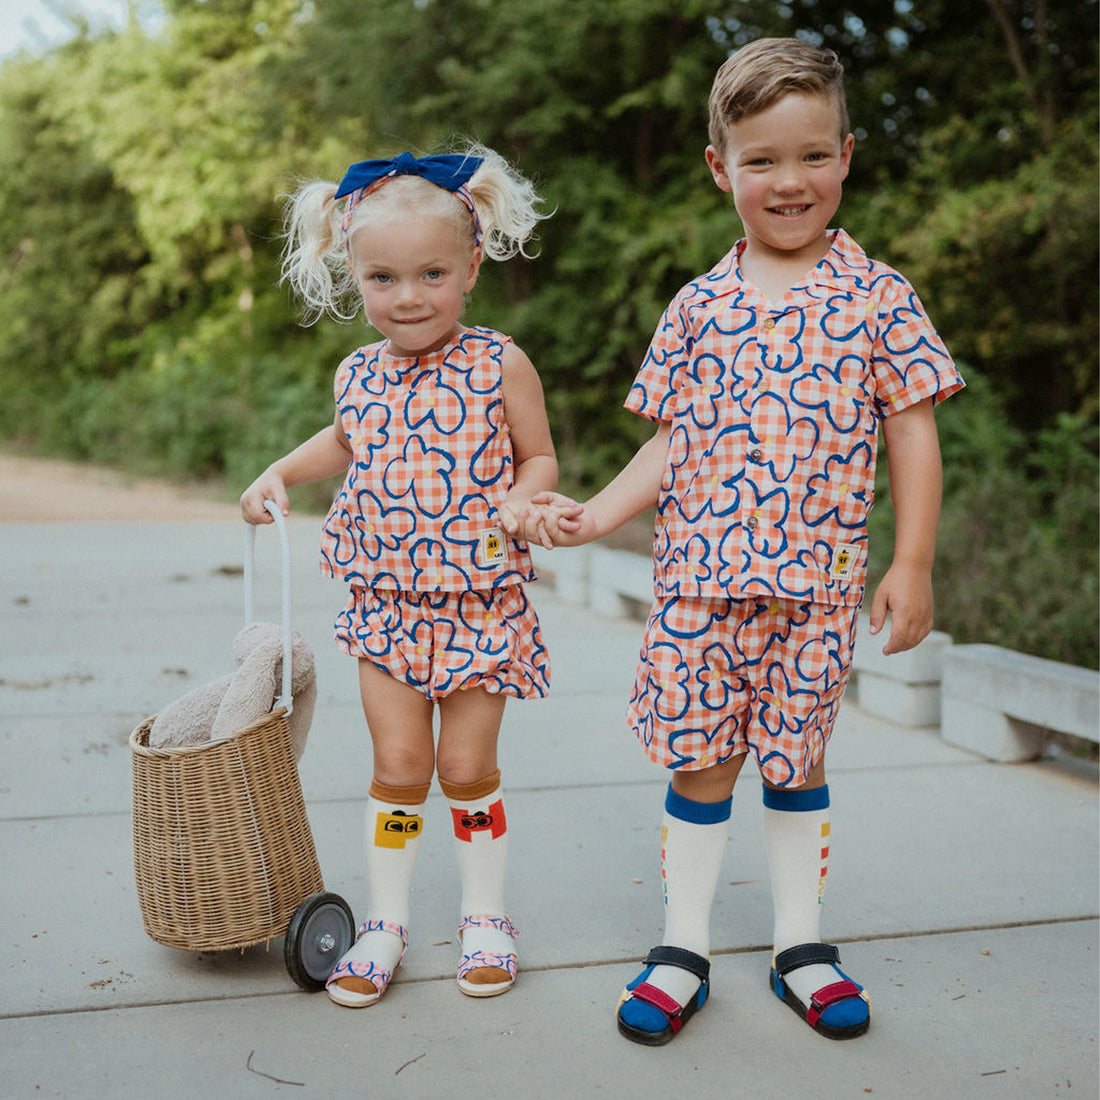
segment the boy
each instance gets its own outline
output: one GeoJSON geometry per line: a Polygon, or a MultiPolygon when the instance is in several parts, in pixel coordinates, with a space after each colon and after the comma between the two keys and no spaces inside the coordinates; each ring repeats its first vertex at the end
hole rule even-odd
{"type": "Polygon", "coordinates": [[[656,433],[609,485],[581,507],[553,493],[539,497],[558,545],[577,545],[602,536],[655,503],[658,509],[654,549],[656,602],[649,619],[627,718],[649,757],[673,772],[665,803],[662,858],[666,911],[664,939],[623,994],[617,1012],[619,1030],[634,1042],[667,1043],[706,1000],[709,989],[709,915],[726,844],[733,786],[750,751],[763,775],[766,843],[775,911],[771,988],[818,1032],[836,1039],[855,1037],[869,1028],[870,1000],[839,968],[837,948],[818,942],[829,842],[829,798],[823,757],[848,677],[866,567],[866,519],[872,503],[878,426],[884,427],[897,534],[895,556],[871,603],[871,634],[892,618],[885,654],[914,647],[932,628],[931,573],[943,478],[932,406],[964,385],[910,285],[893,269],[871,260],[843,230],[830,230],[854,150],[837,55],[795,39],[766,39],[744,47],[719,68],[711,94],[707,162],[717,187],[732,194],[745,235],[714,268],[682,289],[668,306],[626,401],[627,408],[658,423],[656,433]]]}

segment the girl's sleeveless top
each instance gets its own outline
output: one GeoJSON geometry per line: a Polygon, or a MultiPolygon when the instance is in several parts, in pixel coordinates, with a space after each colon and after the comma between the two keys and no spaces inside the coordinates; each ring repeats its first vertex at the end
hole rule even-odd
{"type": "Polygon", "coordinates": [[[416,358],[390,355],[387,340],[358,349],[339,365],[334,386],[338,416],[353,454],[345,479],[324,522],[321,546],[321,572],[360,587],[417,592],[487,590],[535,579],[527,544],[509,537],[499,525],[496,512],[513,483],[514,467],[511,441],[504,415],[501,359],[510,337],[486,328],[470,328],[436,351],[416,358]]]}

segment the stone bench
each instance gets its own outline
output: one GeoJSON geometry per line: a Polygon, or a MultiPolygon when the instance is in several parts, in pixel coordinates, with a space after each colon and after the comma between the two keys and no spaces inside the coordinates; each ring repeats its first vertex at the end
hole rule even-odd
{"type": "Polygon", "coordinates": [[[870,616],[861,614],[853,662],[852,685],[860,709],[898,724],[911,727],[929,727],[938,725],[941,718],[941,678],[945,654],[953,647],[950,635],[933,630],[919,645],[905,652],[886,656],[881,652],[889,636],[889,620],[879,635],[870,635],[870,616]]]}
{"type": "Polygon", "coordinates": [[[565,548],[547,551],[540,547],[531,547],[532,558],[539,573],[551,579],[557,594],[566,601],[586,606],[600,615],[646,620],[653,601],[653,569],[651,559],[640,554],[593,545],[579,548],[565,548]]]}
{"type": "Polygon", "coordinates": [[[941,732],[944,740],[995,761],[1018,762],[1034,759],[1042,753],[1051,731],[1100,743],[1100,672],[1024,654],[989,644],[954,645],[948,652],[943,666],[941,732]]]}

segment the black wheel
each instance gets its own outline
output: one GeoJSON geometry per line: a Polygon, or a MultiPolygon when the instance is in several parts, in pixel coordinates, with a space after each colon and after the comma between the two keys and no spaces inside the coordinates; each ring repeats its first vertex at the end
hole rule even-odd
{"type": "Polygon", "coordinates": [[[286,967],[291,977],[300,988],[311,992],[323,989],[328,978],[339,960],[354,942],[355,927],[351,909],[343,898],[331,892],[321,892],[308,897],[296,911],[287,929],[284,944],[284,958],[286,967]]]}

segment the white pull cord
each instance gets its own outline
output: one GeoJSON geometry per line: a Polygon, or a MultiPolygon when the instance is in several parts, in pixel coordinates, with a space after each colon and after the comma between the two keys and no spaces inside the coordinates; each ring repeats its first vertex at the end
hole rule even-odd
{"type": "MultiPolygon", "coordinates": [[[[291,611],[291,566],[289,534],[285,519],[275,502],[269,500],[264,502],[266,510],[272,515],[279,535],[281,552],[281,587],[283,655],[281,695],[275,702],[275,707],[285,707],[288,715],[294,710],[291,689],[292,676],[291,611]]],[[[256,525],[246,524],[246,541],[244,561],[245,626],[255,621],[254,606],[254,570],[256,525]]]]}

